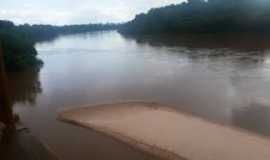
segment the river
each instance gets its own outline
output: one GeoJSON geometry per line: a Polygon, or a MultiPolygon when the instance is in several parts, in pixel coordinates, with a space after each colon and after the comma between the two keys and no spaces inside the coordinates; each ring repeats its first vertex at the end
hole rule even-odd
{"type": "Polygon", "coordinates": [[[57,113],[63,109],[90,104],[130,101],[142,101],[157,102],[169,105],[183,112],[188,112],[200,117],[235,127],[239,127],[263,136],[270,137],[270,47],[253,39],[248,44],[236,39],[233,43],[224,40],[210,38],[206,39],[183,38],[173,39],[165,36],[157,39],[149,37],[145,38],[136,38],[124,37],[114,31],[63,36],[51,41],[36,44],[39,58],[43,60],[44,64],[40,71],[32,70],[23,73],[11,75],[10,80],[15,111],[19,114],[22,120],[33,132],[39,138],[50,146],[63,160],[89,160],[106,160],[111,159],[124,160],[143,159],[148,160],[156,158],[133,149],[111,138],[89,130],[63,123],[57,120],[57,113]]]}

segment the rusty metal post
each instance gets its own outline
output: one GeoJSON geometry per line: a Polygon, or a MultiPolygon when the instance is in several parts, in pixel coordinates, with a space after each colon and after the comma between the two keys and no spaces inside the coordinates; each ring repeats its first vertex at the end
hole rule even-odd
{"type": "Polygon", "coordinates": [[[5,69],[4,60],[3,53],[4,55],[1,44],[0,42],[0,121],[4,123],[8,128],[14,128],[14,120],[13,116],[12,105],[9,93],[8,79],[7,76],[5,69]]]}

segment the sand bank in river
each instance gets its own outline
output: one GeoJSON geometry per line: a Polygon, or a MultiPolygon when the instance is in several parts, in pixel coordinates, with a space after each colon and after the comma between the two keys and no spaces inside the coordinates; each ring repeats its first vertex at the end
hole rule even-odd
{"type": "Polygon", "coordinates": [[[139,149],[146,151],[166,159],[173,160],[253,160],[270,160],[270,142],[266,139],[235,129],[209,122],[177,111],[166,106],[150,103],[122,103],[120,104],[110,104],[77,108],[64,111],[59,114],[59,118],[62,120],[98,131],[113,137],[139,149]]]}

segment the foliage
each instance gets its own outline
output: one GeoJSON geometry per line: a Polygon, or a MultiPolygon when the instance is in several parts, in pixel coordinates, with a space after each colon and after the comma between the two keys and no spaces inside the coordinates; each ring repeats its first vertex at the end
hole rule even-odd
{"type": "Polygon", "coordinates": [[[202,0],[189,0],[188,2],[184,2],[180,4],[167,6],[165,7],[152,9],[147,13],[138,15],[131,21],[123,25],[119,30],[121,33],[130,34],[146,34],[169,33],[229,33],[241,32],[244,33],[248,32],[255,33],[266,33],[270,32],[270,1],[266,0],[210,0],[206,1],[202,0]]]}
{"type": "Polygon", "coordinates": [[[26,24],[18,26],[18,29],[25,34],[30,38],[35,41],[40,41],[52,39],[60,35],[69,34],[83,33],[97,31],[111,30],[116,29],[118,25],[114,24],[91,24],[71,25],[58,26],[48,25],[33,25],[26,24]]]}
{"type": "Polygon", "coordinates": [[[14,72],[21,71],[32,67],[41,66],[42,61],[37,58],[37,52],[34,46],[35,43],[40,41],[49,40],[55,38],[60,35],[65,34],[71,34],[87,32],[105,30],[109,30],[114,29],[119,25],[111,24],[97,24],[75,25],[56,26],[48,25],[31,25],[27,24],[16,26],[12,22],[8,21],[0,21],[0,42],[2,46],[4,53],[4,59],[7,70],[14,72]]]}
{"type": "Polygon", "coordinates": [[[27,38],[27,36],[20,32],[15,26],[12,22],[4,21],[0,21],[0,40],[2,47],[4,55],[4,62],[8,71],[17,72],[15,71],[20,71],[33,66],[39,66],[43,63],[38,59],[36,58],[37,54],[37,52],[34,47],[34,42],[27,38]]]}

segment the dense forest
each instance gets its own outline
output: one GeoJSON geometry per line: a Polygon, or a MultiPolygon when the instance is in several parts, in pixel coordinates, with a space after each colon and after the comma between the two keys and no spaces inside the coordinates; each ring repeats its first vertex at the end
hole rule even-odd
{"type": "Polygon", "coordinates": [[[270,33],[270,0],[189,0],[179,4],[152,9],[146,13],[137,15],[133,20],[122,25],[112,24],[94,24],[72,25],[59,26],[47,25],[31,25],[27,24],[21,25],[15,25],[9,21],[0,21],[0,41],[5,54],[4,57],[5,63],[9,71],[20,71],[32,66],[39,66],[43,63],[37,59],[37,52],[34,47],[35,42],[53,39],[59,35],[81,33],[95,31],[118,29],[122,33],[126,35],[143,35],[150,34],[154,35],[171,33],[175,34],[180,33],[228,33],[232,34],[237,33],[263,33],[261,34],[270,33]]]}
{"type": "Polygon", "coordinates": [[[16,25],[9,21],[0,21],[0,44],[4,52],[4,60],[6,67],[8,71],[13,72],[21,71],[34,66],[39,68],[42,64],[42,61],[37,58],[37,52],[34,46],[35,43],[41,41],[52,39],[60,35],[67,34],[71,34],[87,32],[105,30],[110,30],[114,29],[118,26],[114,24],[96,24],[74,25],[59,26],[45,25],[30,25],[26,24],[22,25],[16,25]]]}
{"type": "Polygon", "coordinates": [[[0,41],[4,55],[4,62],[8,71],[21,71],[27,68],[34,66],[38,66],[42,65],[42,62],[35,56],[37,56],[37,52],[35,48],[34,47],[34,41],[29,38],[28,39],[28,34],[24,32],[17,27],[11,22],[7,21],[0,21],[0,41]]]}
{"type": "Polygon", "coordinates": [[[122,26],[119,30],[121,33],[138,35],[145,34],[178,33],[237,33],[248,33],[270,33],[270,0],[198,0],[189,0],[180,4],[167,6],[165,7],[152,9],[147,13],[138,15],[131,21],[122,26]]]}
{"type": "Polygon", "coordinates": [[[116,29],[118,25],[116,24],[90,24],[70,25],[59,26],[47,25],[35,25],[23,24],[25,25],[21,25],[17,26],[18,30],[19,30],[25,34],[28,35],[29,38],[35,41],[39,41],[48,40],[52,39],[60,35],[69,34],[83,33],[95,31],[100,31],[111,30],[116,29]]]}

